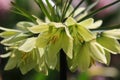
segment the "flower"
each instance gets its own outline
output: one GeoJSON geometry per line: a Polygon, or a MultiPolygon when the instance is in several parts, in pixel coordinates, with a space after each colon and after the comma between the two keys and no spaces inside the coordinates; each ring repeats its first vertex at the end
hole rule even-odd
{"type": "MultiPolygon", "coordinates": [[[[25,74],[31,70],[34,69],[37,71],[42,72],[47,75],[48,75],[48,69],[54,69],[58,68],[59,62],[60,49],[61,50],[63,50],[66,55],[69,69],[74,72],[78,67],[82,70],[80,71],[85,71],[92,65],[97,61],[105,64],[109,64],[110,60],[110,53],[111,53],[115,54],[120,53],[120,45],[117,40],[120,39],[120,34],[119,30],[101,30],[97,29],[101,26],[102,22],[103,21],[99,20],[95,22],[93,18],[87,18],[92,15],[93,15],[94,12],[90,14],[87,15],[88,11],[83,11],[87,9],[79,9],[80,13],[79,15],[78,11],[77,13],[75,8],[72,12],[68,13],[69,8],[71,8],[69,4],[67,7],[67,3],[65,9],[62,14],[59,13],[61,6],[56,7],[56,4],[54,9],[53,10],[51,3],[50,5],[49,1],[44,4],[49,4],[50,11],[50,15],[46,8],[47,6],[45,7],[43,2],[39,0],[35,0],[39,5],[46,16],[45,18],[49,20],[43,21],[38,18],[34,16],[29,15],[28,13],[22,12],[21,14],[27,17],[33,21],[34,22],[20,22],[16,25],[18,29],[12,29],[4,28],[0,27],[0,28],[3,32],[0,33],[0,37],[4,39],[0,42],[4,45],[7,46],[8,53],[3,55],[0,55],[0,57],[6,57],[10,56],[10,57],[7,64],[5,68],[5,70],[9,70],[18,67],[22,73],[23,74],[25,74]],[[75,11],[75,15],[73,15],[73,14],[75,11]],[[78,18],[75,16],[79,16],[78,18]],[[113,33],[112,35],[110,34],[113,33]]],[[[20,8],[15,4],[13,3],[17,10],[21,12],[20,8]]],[[[82,1],[78,4],[80,4],[84,1],[82,1]]],[[[118,2],[117,0],[114,4],[118,2]]],[[[71,0],[72,1],[68,3],[70,3],[73,1],[71,0]]],[[[109,6],[113,4],[108,5],[109,6]]]]}
{"type": "Polygon", "coordinates": [[[66,26],[61,23],[58,23],[52,22],[47,24],[43,23],[47,26],[46,27],[42,25],[44,24],[37,25],[40,27],[34,26],[29,28],[30,31],[34,33],[40,33],[36,41],[36,47],[40,48],[44,48],[45,52],[45,56],[46,62],[49,68],[54,69],[55,69],[57,62],[57,56],[60,50],[63,49],[63,50],[66,54],[68,57],[72,59],[72,54],[73,56],[72,52],[73,46],[73,39],[69,33],[69,32],[66,26]]]}

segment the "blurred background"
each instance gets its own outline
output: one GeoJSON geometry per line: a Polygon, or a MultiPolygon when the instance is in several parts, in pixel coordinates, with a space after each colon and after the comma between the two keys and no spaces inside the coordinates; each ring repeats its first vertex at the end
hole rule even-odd
{"type": "MultiPolygon", "coordinates": [[[[93,66],[86,72],[80,72],[79,68],[76,72],[72,73],[68,70],[67,76],[68,78],[68,80],[120,80],[120,56],[119,54],[117,55],[111,55],[111,61],[109,66],[104,65],[99,63],[95,63],[97,64],[93,66]]],[[[16,23],[20,21],[29,21],[29,20],[22,16],[16,14],[12,12],[11,13],[12,7],[10,2],[13,1],[15,1],[18,5],[25,9],[30,13],[40,17],[41,19],[43,14],[40,11],[38,7],[34,1],[35,0],[0,0],[0,26],[11,28],[14,28],[16,23]]],[[[4,67],[8,59],[9,58],[4,58],[6,59],[0,59],[0,80],[59,80],[59,72],[57,71],[53,71],[49,70],[49,74],[50,75],[46,76],[41,73],[37,73],[37,72],[33,70],[26,74],[27,75],[22,75],[18,69],[16,69],[8,71],[4,71],[4,67]]],[[[97,20],[100,19],[102,19],[104,23],[103,24],[102,26],[111,26],[120,23],[120,3],[117,4],[106,9],[102,11],[93,17],[97,20]]],[[[99,0],[99,2],[92,10],[97,9],[111,3],[112,2],[116,0],[99,0]]],[[[86,2],[82,4],[82,7],[87,6],[94,2],[96,0],[86,0],[86,2]]],[[[3,45],[0,45],[0,54],[6,53],[3,45]]],[[[72,6],[76,6],[79,0],[73,0],[72,6]]]]}

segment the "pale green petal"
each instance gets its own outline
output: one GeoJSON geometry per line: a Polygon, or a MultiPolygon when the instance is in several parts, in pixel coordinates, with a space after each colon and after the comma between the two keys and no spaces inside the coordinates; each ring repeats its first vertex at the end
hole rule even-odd
{"type": "Polygon", "coordinates": [[[8,57],[13,53],[9,52],[5,54],[0,54],[0,58],[4,58],[8,57]]]}
{"type": "Polygon", "coordinates": [[[92,58],[100,62],[107,64],[107,60],[106,60],[104,48],[96,42],[94,41],[92,41],[88,43],[87,46],[89,46],[90,52],[89,50],[91,57],[92,55],[92,58]]]}
{"type": "Polygon", "coordinates": [[[65,23],[67,26],[71,26],[76,24],[76,21],[71,17],[69,17],[65,22],[65,23]]]}
{"type": "Polygon", "coordinates": [[[66,27],[65,26],[65,31],[67,36],[72,40],[73,40],[73,38],[70,33],[68,28],[66,27]]]}
{"type": "Polygon", "coordinates": [[[60,50],[62,46],[61,47],[62,43],[62,39],[61,41],[62,38],[57,40],[55,41],[57,42],[49,44],[47,47],[47,52],[45,58],[46,58],[46,62],[47,64],[50,69],[55,69],[57,62],[57,54],[60,50]]]}
{"type": "Polygon", "coordinates": [[[15,35],[8,38],[2,40],[1,43],[7,46],[11,46],[17,44],[21,41],[25,40],[28,36],[28,35],[21,33],[16,35],[15,35]]]}
{"type": "Polygon", "coordinates": [[[56,68],[57,62],[57,53],[53,52],[55,53],[49,54],[51,53],[47,53],[45,57],[46,63],[49,68],[53,70],[56,68]]]}
{"type": "Polygon", "coordinates": [[[25,55],[22,60],[18,67],[19,67],[22,74],[25,74],[34,68],[37,64],[37,54],[34,50],[26,54],[25,52],[25,55]]]}
{"type": "Polygon", "coordinates": [[[48,69],[45,63],[43,61],[43,63],[36,66],[35,69],[37,72],[41,72],[45,74],[46,75],[48,75],[48,69]]]}
{"type": "Polygon", "coordinates": [[[0,27],[0,30],[7,31],[11,31],[18,32],[22,32],[20,31],[15,29],[11,29],[2,27],[0,27]]]}
{"type": "Polygon", "coordinates": [[[31,51],[35,48],[36,38],[34,37],[30,38],[28,38],[25,42],[24,44],[19,47],[19,50],[25,52],[30,52],[31,51]]]}
{"type": "Polygon", "coordinates": [[[16,50],[14,51],[12,51],[11,55],[12,54],[9,59],[5,67],[5,70],[10,70],[16,67],[19,62],[20,62],[22,55],[22,53],[20,51],[16,50]]]}
{"type": "Polygon", "coordinates": [[[99,28],[102,24],[102,20],[99,20],[94,23],[88,26],[85,27],[89,29],[94,29],[99,28]]]}
{"type": "Polygon", "coordinates": [[[28,31],[27,27],[31,27],[35,25],[34,23],[25,21],[20,21],[22,22],[19,22],[16,24],[17,28],[23,32],[28,32],[28,31]]]}
{"type": "MultiPolygon", "coordinates": [[[[41,72],[45,74],[46,75],[48,75],[48,71],[45,61],[45,56],[43,54],[42,57],[40,52],[39,54],[37,49],[36,48],[37,56],[37,64],[34,69],[38,72],[41,72]]],[[[42,49],[41,47],[40,49],[42,49]]]]}
{"type": "Polygon", "coordinates": [[[68,65],[69,69],[73,72],[76,71],[77,67],[78,69],[78,61],[79,57],[77,56],[81,53],[80,52],[81,45],[77,44],[78,45],[74,46],[73,51],[74,51],[73,58],[72,59],[68,58],[67,57],[68,65]]]}
{"type": "Polygon", "coordinates": [[[69,59],[67,60],[67,64],[70,70],[70,71],[75,72],[77,70],[78,66],[78,60],[76,60],[76,57],[72,59],[69,59]]]}
{"type": "Polygon", "coordinates": [[[91,31],[86,28],[82,26],[78,25],[78,29],[79,33],[83,38],[85,41],[89,41],[95,39],[95,35],[94,35],[90,32],[91,31]]]}
{"type": "Polygon", "coordinates": [[[19,34],[18,34],[12,37],[12,39],[8,42],[11,43],[13,42],[14,43],[18,41],[23,40],[27,38],[28,38],[29,35],[21,33],[19,34]]]}
{"type": "Polygon", "coordinates": [[[42,33],[41,35],[40,33],[36,41],[36,47],[41,48],[43,48],[47,46],[49,41],[50,41],[50,34],[46,33],[42,33]]]}
{"type": "Polygon", "coordinates": [[[28,27],[28,30],[31,31],[31,32],[36,34],[39,33],[46,31],[48,31],[49,27],[46,23],[43,23],[43,24],[32,26],[34,27],[28,27]]]}
{"type": "Polygon", "coordinates": [[[0,43],[6,46],[10,46],[14,44],[13,42],[11,43],[8,42],[11,41],[13,37],[11,37],[9,38],[3,39],[0,43]]]}
{"type": "Polygon", "coordinates": [[[114,54],[120,53],[120,45],[118,41],[116,39],[105,36],[100,36],[102,37],[97,38],[97,42],[101,44],[106,50],[114,54]]]}
{"type": "Polygon", "coordinates": [[[36,70],[39,72],[41,72],[48,76],[48,69],[45,63],[43,63],[39,69],[36,70]]]}
{"type": "Polygon", "coordinates": [[[21,32],[11,31],[6,31],[1,33],[0,32],[0,37],[5,38],[7,38],[15,35],[21,32]]]}
{"type": "Polygon", "coordinates": [[[120,39],[120,29],[115,29],[111,30],[105,31],[101,34],[105,36],[106,36],[117,39],[120,39]]]}
{"type": "Polygon", "coordinates": [[[70,70],[70,71],[75,72],[78,67],[78,59],[76,62],[76,58],[75,60],[76,56],[75,58],[71,59],[69,59],[67,60],[68,66],[70,70]]]}
{"type": "Polygon", "coordinates": [[[87,19],[77,24],[84,27],[87,27],[93,24],[94,20],[93,18],[88,18],[90,19],[87,19]]]}
{"type": "Polygon", "coordinates": [[[67,56],[72,59],[73,55],[73,39],[69,38],[70,37],[65,34],[63,34],[62,41],[64,41],[62,44],[61,42],[62,46],[62,47],[67,56]]]}
{"type": "Polygon", "coordinates": [[[90,64],[90,56],[89,52],[90,54],[89,48],[86,44],[82,44],[84,45],[79,49],[78,57],[77,55],[78,63],[78,65],[81,71],[85,71],[89,68],[90,64]]]}

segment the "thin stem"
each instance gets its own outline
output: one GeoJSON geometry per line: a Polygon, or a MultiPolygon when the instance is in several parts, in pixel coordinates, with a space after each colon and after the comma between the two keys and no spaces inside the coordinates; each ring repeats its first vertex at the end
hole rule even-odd
{"type": "Polygon", "coordinates": [[[85,19],[90,17],[105,9],[119,2],[120,2],[120,0],[118,0],[114,2],[103,7],[99,9],[95,10],[94,11],[90,13],[86,16],[78,21],[79,22],[85,20],[85,19]]]}
{"type": "Polygon", "coordinates": [[[48,19],[52,21],[52,19],[50,15],[43,2],[41,1],[43,0],[36,0],[34,1],[38,4],[42,11],[45,15],[45,17],[46,15],[48,19]]]}
{"type": "Polygon", "coordinates": [[[116,29],[120,29],[120,24],[118,24],[116,25],[110,26],[100,27],[96,29],[92,29],[92,31],[97,30],[107,30],[116,29]]]}
{"type": "Polygon", "coordinates": [[[36,20],[33,16],[24,9],[20,7],[17,5],[15,4],[17,3],[12,2],[10,3],[14,6],[12,7],[16,10],[10,10],[15,13],[23,16],[29,19],[34,22],[37,22],[34,20],[36,20]]]}
{"type": "Polygon", "coordinates": [[[66,56],[63,50],[61,50],[60,53],[60,80],[67,80],[67,63],[66,56]]]}

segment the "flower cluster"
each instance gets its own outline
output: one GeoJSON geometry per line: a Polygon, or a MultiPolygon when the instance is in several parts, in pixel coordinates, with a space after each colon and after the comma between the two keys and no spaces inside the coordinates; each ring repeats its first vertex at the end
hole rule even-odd
{"type": "Polygon", "coordinates": [[[1,43],[6,46],[6,51],[7,49],[8,53],[3,55],[0,55],[0,57],[6,57],[10,56],[8,62],[5,67],[5,70],[9,70],[18,67],[22,73],[23,74],[25,74],[32,69],[34,69],[37,71],[45,73],[47,76],[48,72],[48,69],[59,69],[59,60],[60,50],[63,50],[67,56],[67,60],[69,69],[72,71],[76,70],[79,67],[81,71],[85,71],[86,70],[96,61],[106,64],[109,64],[110,60],[110,53],[111,53],[115,54],[120,53],[120,45],[118,41],[116,40],[120,39],[120,29],[106,30],[98,31],[100,30],[91,30],[97,28],[101,26],[102,22],[101,20],[94,22],[94,19],[90,18],[82,21],[78,23],[78,22],[71,17],[69,17],[64,23],[56,22],[47,22],[47,23],[40,21],[37,17],[36,22],[38,24],[36,24],[29,22],[20,22],[16,25],[18,29],[9,29],[1,27],[0,28],[3,32],[0,33],[0,37],[4,38],[2,39],[1,43]]]}

